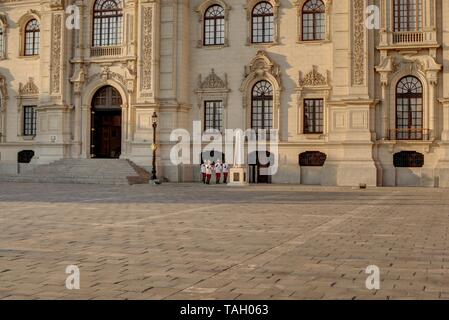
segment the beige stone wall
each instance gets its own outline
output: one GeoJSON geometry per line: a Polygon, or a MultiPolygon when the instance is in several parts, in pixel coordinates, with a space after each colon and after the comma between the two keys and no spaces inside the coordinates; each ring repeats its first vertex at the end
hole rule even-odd
{"type": "Polygon", "coordinates": [[[424,0],[423,31],[412,41],[392,30],[392,0],[326,0],[326,39],[318,42],[301,42],[300,9],[305,1],[269,0],[276,9],[275,43],[267,45],[250,44],[250,12],[257,0],[196,0],[186,1],[164,0],[126,0],[124,5],[123,44],[113,49],[92,48],[92,9],[94,0],[74,2],[80,7],[82,19],[79,32],[65,29],[64,1],[0,1],[0,10],[7,23],[6,59],[0,60],[0,75],[4,78],[7,95],[3,116],[2,139],[0,143],[0,172],[15,171],[18,150],[32,150],[36,152],[34,163],[47,163],[64,157],[90,158],[91,100],[96,91],[104,85],[111,85],[122,94],[122,156],[146,167],[151,167],[151,116],[155,110],[159,115],[158,135],[160,146],[157,160],[161,175],[173,181],[191,180],[196,176],[198,168],[189,166],[172,166],[169,157],[171,148],[170,133],[175,128],[192,129],[192,120],[204,121],[204,101],[211,97],[223,100],[225,105],[224,123],[226,128],[250,128],[250,94],[252,86],[257,80],[265,79],[271,82],[275,90],[273,123],[280,133],[279,155],[280,167],[272,182],[335,185],[404,185],[449,186],[449,90],[444,84],[449,81],[448,72],[442,67],[448,59],[448,19],[443,18],[449,11],[448,2],[424,0]],[[424,87],[424,128],[430,132],[429,139],[422,141],[397,141],[389,136],[395,126],[395,87],[398,80],[404,75],[413,75],[421,79],[424,87]],[[202,45],[202,17],[205,9],[216,2],[226,8],[226,40],[224,46],[206,47],[202,45]],[[319,135],[303,134],[303,98],[325,98],[324,133],[319,135]],[[34,15],[41,21],[41,53],[38,57],[28,58],[21,56],[21,25],[34,15]],[[393,165],[393,154],[404,150],[422,152],[425,156],[425,167],[416,170],[396,169],[393,165]],[[23,137],[21,107],[25,104],[38,104],[38,134],[35,138],[23,137]],[[306,151],[320,151],[328,156],[323,168],[299,167],[297,155],[306,151]],[[364,25],[364,10],[369,3],[381,8],[381,30],[367,30],[364,25]],[[210,79],[221,81],[223,85],[215,88],[207,87],[210,79]]]}

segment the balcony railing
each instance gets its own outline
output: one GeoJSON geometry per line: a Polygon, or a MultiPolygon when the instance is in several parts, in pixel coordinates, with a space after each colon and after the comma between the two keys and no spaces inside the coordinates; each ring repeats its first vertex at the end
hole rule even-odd
{"type": "Polygon", "coordinates": [[[402,129],[394,129],[390,130],[390,135],[389,140],[418,141],[424,141],[429,140],[430,136],[430,130],[428,129],[414,128],[406,128],[402,129]]]}
{"type": "Polygon", "coordinates": [[[105,47],[92,47],[91,50],[91,56],[93,57],[112,56],[120,56],[122,53],[122,47],[120,46],[109,46],[105,47]]]}
{"type": "Polygon", "coordinates": [[[393,43],[396,44],[401,44],[418,43],[422,43],[424,40],[424,33],[422,32],[395,32],[391,35],[393,35],[393,43]]]}
{"type": "Polygon", "coordinates": [[[407,31],[405,32],[381,32],[380,37],[380,47],[427,47],[425,46],[432,47],[438,46],[438,44],[435,31],[407,31]]]}

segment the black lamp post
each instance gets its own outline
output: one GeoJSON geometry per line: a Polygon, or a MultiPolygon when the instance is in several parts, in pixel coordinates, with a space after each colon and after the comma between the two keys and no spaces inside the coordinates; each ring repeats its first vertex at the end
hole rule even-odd
{"type": "Polygon", "coordinates": [[[156,141],[156,133],[158,117],[156,112],[154,112],[152,116],[153,137],[153,142],[152,146],[153,154],[152,164],[151,181],[154,183],[158,183],[157,179],[156,170],[156,148],[157,150],[156,141]]]}

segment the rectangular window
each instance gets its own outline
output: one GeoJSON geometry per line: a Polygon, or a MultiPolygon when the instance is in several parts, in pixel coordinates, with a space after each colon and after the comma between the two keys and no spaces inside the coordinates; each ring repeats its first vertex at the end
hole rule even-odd
{"type": "Polygon", "coordinates": [[[422,6],[422,0],[394,0],[394,28],[396,32],[403,32],[422,31],[422,17],[423,13],[422,6]]]}
{"type": "Polygon", "coordinates": [[[205,130],[212,129],[222,130],[223,105],[221,101],[205,101],[205,130]]]}
{"type": "Polygon", "coordinates": [[[324,100],[322,99],[304,99],[304,134],[323,134],[323,122],[324,100]]]}
{"type": "Polygon", "coordinates": [[[35,136],[36,134],[37,114],[36,107],[34,106],[24,106],[23,110],[24,114],[24,118],[23,135],[26,136],[35,136]]]}

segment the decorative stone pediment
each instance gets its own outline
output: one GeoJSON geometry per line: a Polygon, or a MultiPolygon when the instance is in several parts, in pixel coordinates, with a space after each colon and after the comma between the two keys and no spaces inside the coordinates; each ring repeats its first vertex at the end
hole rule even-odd
{"type": "Polygon", "coordinates": [[[198,106],[201,107],[205,99],[218,99],[223,101],[224,108],[227,104],[227,95],[229,91],[227,79],[227,74],[224,74],[224,80],[216,74],[214,69],[211,69],[211,71],[207,77],[203,79],[200,73],[198,80],[198,87],[196,91],[195,91],[198,96],[198,106]]]}
{"type": "Polygon", "coordinates": [[[319,72],[317,66],[313,66],[312,70],[303,77],[302,78],[302,74],[300,71],[299,80],[299,87],[303,87],[328,86],[329,84],[327,71],[324,75],[319,72]]]}
{"type": "Polygon", "coordinates": [[[199,75],[199,86],[198,84],[199,89],[205,90],[210,89],[227,89],[227,76],[225,73],[225,80],[223,80],[215,73],[214,69],[212,69],[210,74],[203,81],[201,75],[199,75]]]}
{"type": "Polygon", "coordinates": [[[242,106],[245,108],[249,102],[248,98],[251,94],[252,87],[259,81],[266,80],[270,82],[274,90],[274,106],[276,110],[280,108],[280,94],[282,89],[281,84],[281,74],[280,67],[269,57],[265,51],[260,50],[252,60],[249,65],[245,66],[244,73],[244,78],[240,90],[243,94],[242,106]]]}
{"type": "Polygon", "coordinates": [[[35,83],[34,82],[34,78],[30,77],[28,81],[25,85],[21,83],[19,83],[19,94],[22,95],[35,95],[39,94],[39,89],[35,83]]]}
{"type": "Polygon", "coordinates": [[[310,72],[303,76],[301,70],[299,73],[299,78],[297,90],[298,94],[298,99],[302,98],[309,95],[318,95],[321,97],[328,97],[330,93],[331,89],[329,77],[329,72],[327,71],[320,73],[317,66],[313,66],[310,72]]]}
{"type": "Polygon", "coordinates": [[[248,66],[245,66],[245,78],[252,76],[260,76],[262,77],[268,74],[274,77],[280,84],[280,68],[270,59],[265,51],[259,50],[248,66]]]}

